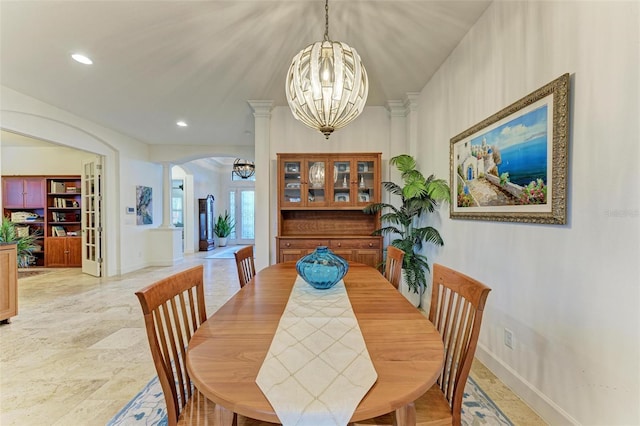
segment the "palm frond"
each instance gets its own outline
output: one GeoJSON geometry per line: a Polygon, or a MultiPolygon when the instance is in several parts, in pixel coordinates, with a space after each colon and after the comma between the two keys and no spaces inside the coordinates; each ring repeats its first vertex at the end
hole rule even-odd
{"type": "Polygon", "coordinates": [[[385,209],[389,209],[395,212],[397,212],[397,211],[396,207],[390,204],[384,203],[373,203],[364,207],[362,211],[366,214],[376,214],[379,212],[383,211],[385,209]]]}
{"type": "Polygon", "coordinates": [[[429,227],[418,228],[414,228],[414,233],[415,237],[421,241],[428,242],[438,246],[443,246],[444,242],[439,233],[434,227],[428,226],[429,227]]]}
{"type": "Polygon", "coordinates": [[[397,168],[401,173],[405,173],[416,168],[416,163],[415,159],[411,156],[406,154],[402,154],[391,158],[389,161],[390,164],[397,167],[397,168]]]}
{"type": "Polygon", "coordinates": [[[401,235],[402,231],[398,228],[393,226],[386,226],[373,231],[372,235],[382,235],[397,234],[401,235]]]}
{"type": "Polygon", "coordinates": [[[432,174],[427,180],[426,184],[428,196],[437,203],[445,201],[450,202],[450,188],[446,180],[440,179],[436,179],[432,174]]]}
{"type": "Polygon", "coordinates": [[[393,182],[389,182],[385,181],[386,182],[382,182],[382,184],[386,191],[390,193],[395,195],[402,196],[403,194],[402,187],[393,182]]]}

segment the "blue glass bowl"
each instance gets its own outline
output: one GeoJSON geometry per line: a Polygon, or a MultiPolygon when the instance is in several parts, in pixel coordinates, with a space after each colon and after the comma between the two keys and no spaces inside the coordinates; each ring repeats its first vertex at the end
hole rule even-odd
{"type": "Polygon", "coordinates": [[[304,280],[316,289],[327,289],[332,287],[344,277],[348,270],[349,266],[346,260],[335,254],[325,246],[318,246],[315,251],[299,259],[296,264],[296,269],[298,273],[304,280]]]}

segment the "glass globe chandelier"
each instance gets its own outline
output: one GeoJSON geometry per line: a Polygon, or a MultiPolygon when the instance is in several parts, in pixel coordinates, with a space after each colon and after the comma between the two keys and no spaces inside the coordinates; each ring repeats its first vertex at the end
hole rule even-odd
{"type": "Polygon", "coordinates": [[[334,130],[342,128],[358,117],[364,108],[368,93],[368,80],[366,71],[356,50],[344,43],[330,40],[328,33],[328,0],[325,0],[325,27],[324,40],[311,44],[299,52],[293,59],[286,78],[286,97],[294,117],[306,125],[323,133],[327,139],[334,130]]]}
{"type": "Polygon", "coordinates": [[[247,179],[255,174],[255,166],[254,162],[244,159],[236,158],[233,165],[233,172],[238,176],[243,179],[247,179]]]}

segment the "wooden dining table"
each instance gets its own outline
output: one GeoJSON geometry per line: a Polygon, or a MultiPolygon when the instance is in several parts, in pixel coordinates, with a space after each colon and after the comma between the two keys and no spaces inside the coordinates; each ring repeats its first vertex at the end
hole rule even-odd
{"type": "MultiPolygon", "coordinates": [[[[258,420],[280,423],[276,413],[256,382],[256,377],[267,354],[297,276],[294,262],[285,262],[270,266],[258,272],[255,277],[203,323],[192,337],[187,352],[187,369],[194,384],[202,394],[215,403],[221,423],[230,422],[234,413],[258,420]]],[[[361,401],[350,420],[356,422],[398,410],[399,417],[407,417],[409,424],[415,415],[414,401],[428,390],[436,381],[442,369],[444,353],[443,344],[439,333],[423,314],[410,303],[376,269],[363,264],[351,263],[348,272],[344,278],[347,293],[372,362],[378,375],[377,381],[361,401]]]]}

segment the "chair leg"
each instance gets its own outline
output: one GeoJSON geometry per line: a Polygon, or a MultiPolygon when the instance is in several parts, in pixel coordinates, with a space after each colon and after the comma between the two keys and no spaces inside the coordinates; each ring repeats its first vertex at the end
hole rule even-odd
{"type": "Polygon", "coordinates": [[[415,403],[411,402],[395,411],[394,426],[416,426],[416,412],[415,403]]]}
{"type": "Polygon", "coordinates": [[[216,404],[215,409],[215,416],[214,420],[216,426],[220,425],[221,426],[237,426],[237,414],[225,408],[218,404],[216,404]]]}

